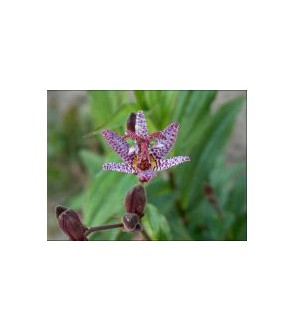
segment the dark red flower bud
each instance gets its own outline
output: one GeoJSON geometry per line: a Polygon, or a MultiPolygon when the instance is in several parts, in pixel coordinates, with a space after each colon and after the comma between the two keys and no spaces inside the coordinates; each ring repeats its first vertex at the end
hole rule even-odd
{"type": "Polygon", "coordinates": [[[124,227],[126,231],[131,232],[135,231],[143,229],[142,228],[140,222],[140,218],[137,214],[133,213],[125,213],[123,217],[123,221],[124,227]]]}
{"type": "Polygon", "coordinates": [[[127,120],[127,130],[129,130],[135,132],[136,116],[136,114],[134,113],[130,113],[130,114],[127,120]]]}
{"type": "Polygon", "coordinates": [[[56,209],[56,217],[58,218],[60,214],[67,210],[67,208],[62,206],[57,206],[56,209]]]}
{"type": "Polygon", "coordinates": [[[211,186],[207,183],[205,183],[203,187],[203,191],[205,196],[207,197],[212,196],[214,195],[214,191],[212,187],[213,186],[211,186]]]}
{"type": "Polygon", "coordinates": [[[125,198],[125,207],[127,212],[129,213],[133,213],[137,214],[140,218],[143,217],[144,213],[144,209],[146,204],[146,197],[144,187],[141,185],[137,185],[130,190],[129,190],[125,198]]]}
{"type": "Polygon", "coordinates": [[[71,210],[61,206],[57,206],[56,209],[56,214],[59,226],[66,235],[69,236],[69,239],[75,241],[87,241],[87,239],[85,235],[85,231],[88,229],[82,223],[78,214],[73,210],[71,210]]]}

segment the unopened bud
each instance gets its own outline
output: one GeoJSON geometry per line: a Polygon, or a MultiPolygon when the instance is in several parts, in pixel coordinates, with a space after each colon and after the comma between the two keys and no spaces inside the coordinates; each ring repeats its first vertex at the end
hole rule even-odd
{"type": "Polygon", "coordinates": [[[85,235],[85,231],[88,229],[82,223],[78,214],[74,211],[61,206],[57,206],[56,209],[56,214],[59,226],[62,230],[69,238],[70,240],[77,241],[87,241],[87,239],[85,235]]]}
{"type": "Polygon", "coordinates": [[[125,200],[125,207],[127,212],[129,213],[133,213],[137,214],[140,218],[143,217],[144,213],[144,209],[146,204],[146,197],[144,187],[141,185],[137,185],[128,191],[125,200]]]}
{"type": "Polygon", "coordinates": [[[67,210],[67,208],[62,206],[57,206],[56,209],[56,217],[58,218],[60,214],[67,210]]]}
{"type": "Polygon", "coordinates": [[[205,183],[203,187],[203,191],[205,196],[208,197],[209,197],[214,195],[214,191],[212,187],[212,186],[207,183],[205,183]]]}
{"type": "Polygon", "coordinates": [[[127,120],[127,130],[134,132],[135,132],[136,116],[136,114],[134,113],[130,113],[130,114],[127,120]]]}
{"type": "Polygon", "coordinates": [[[134,213],[125,213],[123,217],[123,221],[124,227],[126,231],[131,232],[135,231],[143,229],[142,228],[140,223],[140,219],[138,215],[134,213]]]}

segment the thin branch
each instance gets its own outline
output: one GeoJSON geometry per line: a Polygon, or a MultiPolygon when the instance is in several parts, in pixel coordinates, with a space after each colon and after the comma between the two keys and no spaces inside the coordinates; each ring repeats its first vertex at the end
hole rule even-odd
{"type": "Polygon", "coordinates": [[[124,226],[123,223],[116,223],[118,224],[105,225],[93,227],[89,228],[85,233],[85,236],[87,236],[92,233],[98,231],[112,229],[116,228],[120,228],[124,226]]]}

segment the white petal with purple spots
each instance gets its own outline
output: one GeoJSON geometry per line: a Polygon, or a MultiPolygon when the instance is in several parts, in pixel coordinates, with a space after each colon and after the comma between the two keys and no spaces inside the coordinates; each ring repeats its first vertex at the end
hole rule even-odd
{"type": "Polygon", "coordinates": [[[133,174],[137,174],[137,173],[132,167],[130,164],[119,163],[109,162],[111,163],[107,163],[103,164],[103,170],[109,170],[126,173],[133,174]]]}
{"type": "Polygon", "coordinates": [[[128,144],[121,136],[114,132],[110,130],[104,130],[103,132],[103,136],[111,148],[121,157],[123,161],[128,162],[129,162],[133,159],[134,155],[134,153],[129,153],[129,148],[130,148],[128,144]]]}
{"type": "Polygon", "coordinates": [[[136,113],[136,114],[135,133],[139,136],[145,138],[148,136],[148,132],[147,127],[145,116],[143,111],[140,111],[136,113]]]}
{"type": "Polygon", "coordinates": [[[179,156],[170,158],[166,159],[162,159],[158,160],[157,161],[158,166],[157,164],[156,170],[159,171],[165,170],[172,167],[184,162],[190,161],[190,158],[187,156],[179,156]]]}
{"type": "Polygon", "coordinates": [[[155,155],[157,159],[160,159],[164,157],[172,148],[176,140],[177,134],[178,134],[179,124],[175,123],[171,123],[170,125],[165,128],[162,132],[164,134],[165,138],[156,138],[155,142],[151,150],[154,155],[155,155]]]}

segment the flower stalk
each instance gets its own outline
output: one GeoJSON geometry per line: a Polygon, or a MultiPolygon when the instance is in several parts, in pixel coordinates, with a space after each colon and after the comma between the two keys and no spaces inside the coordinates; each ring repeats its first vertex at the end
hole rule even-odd
{"type": "Polygon", "coordinates": [[[113,224],[107,225],[97,226],[89,228],[85,233],[85,236],[87,236],[92,233],[95,232],[117,228],[122,228],[124,226],[123,223],[116,223],[118,224],[113,224]]]}

